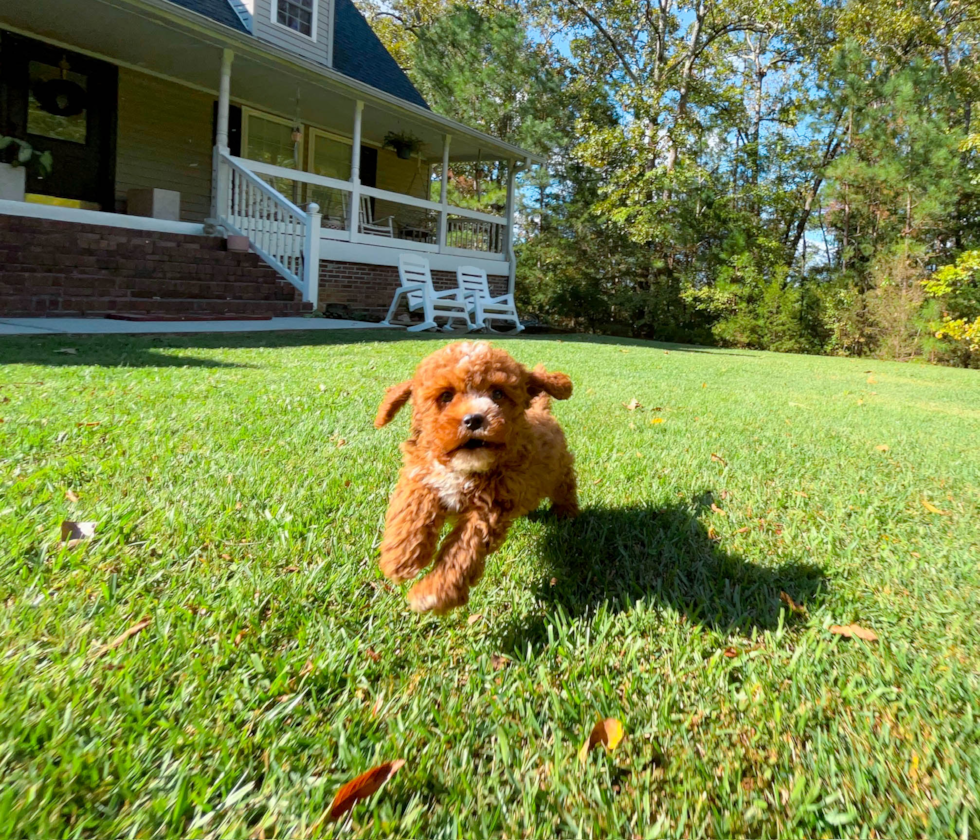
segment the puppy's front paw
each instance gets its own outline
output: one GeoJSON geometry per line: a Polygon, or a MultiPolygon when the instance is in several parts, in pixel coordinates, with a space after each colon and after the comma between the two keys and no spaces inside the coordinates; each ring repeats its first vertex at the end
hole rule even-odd
{"type": "Polygon", "coordinates": [[[407,595],[407,599],[412,610],[419,613],[432,612],[438,615],[445,615],[455,608],[465,603],[468,599],[465,594],[461,597],[458,593],[441,590],[430,578],[425,578],[410,589],[407,595]]]}

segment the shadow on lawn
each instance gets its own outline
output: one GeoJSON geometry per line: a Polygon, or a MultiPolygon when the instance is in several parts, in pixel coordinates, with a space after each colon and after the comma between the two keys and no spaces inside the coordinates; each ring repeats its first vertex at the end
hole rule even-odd
{"type": "Polygon", "coordinates": [[[237,333],[175,333],[151,335],[42,335],[4,337],[0,342],[0,364],[23,364],[51,366],[166,367],[248,368],[252,365],[188,356],[174,356],[160,351],[198,349],[204,350],[317,347],[412,341],[423,341],[441,344],[462,340],[514,341],[531,340],[561,343],[585,343],[644,348],[674,352],[753,357],[747,352],[730,353],[719,349],[611,336],[582,334],[524,334],[518,337],[483,333],[408,333],[404,330],[386,329],[356,329],[237,333]],[[76,348],[76,355],[56,352],[64,348],[76,348]]]}
{"type": "MultiPolygon", "coordinates": [[[[524,616],[515,616],[503,633],[503,646],[513,652],[548,643],[547,626],[555,623],[558,611],[573,619],[591,615],[601,607],[613,613],[628,612],[642,599],[650,606],[669,607],[686,616],[688,621],[724,633],[735,632],[749,636],[753,630],[775,629],[779,618],[781,591],[786,593],[796,602],[811,606],[826,583],[821,568],[808,563],[790,563],[775,567],[760,566],[724,551],[709,535],[706,527],[688,506],[585,509],[575,521],[560,521],[543,512],[531,516],[548,522],[543,548],[545,567],[536,587],[537,609],[524,616]]],[[[695,499],[699,512],[710,507],[712,495],[706,492],[695,499]]]]}

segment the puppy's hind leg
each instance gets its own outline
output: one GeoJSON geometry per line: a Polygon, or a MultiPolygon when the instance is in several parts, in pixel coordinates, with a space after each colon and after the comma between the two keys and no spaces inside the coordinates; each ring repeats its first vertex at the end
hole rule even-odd
{"type": "Polygon", "coordinates": [[[385,532],[381,545],[380,567],[384,575],[392,581],[399,582],[410,579],[427,566],[432,559],[445,518],[439,506],[438,498],[427,488],[415,482],[402,479],[392,495],[388,511],[385,532]]]}
{"type": "Polygon", "coordinates": [[[573,467],[568,463],[561,478],[551,496],[551,510],[558,518],[575,518],[579,512],[576,477],[573,467]]]}

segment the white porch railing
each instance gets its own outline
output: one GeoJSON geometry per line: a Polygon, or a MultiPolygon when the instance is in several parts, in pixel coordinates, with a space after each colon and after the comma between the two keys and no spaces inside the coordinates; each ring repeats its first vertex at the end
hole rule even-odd
{"type": "MultiPolygon", "coordinates": [[[[294,195],[315,199],[325,210],[320,236],[325,240],[337,240],[410,250],[503,261],[507,259],[507,237],[510,221],[505,217],[447,205],[425,199],[247,159],[228,157],[238,171],[247,172],[257,179],[275,179],[278,185],[285,181],[294,183],[294,195]],[[357,214],[351,219],[352,210],[364,196],[374,200],[374,218],[395,216],[394,237],[363,233],[357,223],[357,214]]],[[[303,212],[280,195],[282,201],[297,212],[303,212]]],[[[266,183],[271,192],[280,194],[266,183]]]]}
{"type": "Polygon", "coordinates": [[[215,168],[217,191],[217,220],[229,231],[248,238],[254,251],[303,294],[304,301],[311,302],[315,308],[318,302],[319,276],[320,218],[318,205],[312,203],[303,211],[246,167],[241,160],[215,148],[215,168]]]}

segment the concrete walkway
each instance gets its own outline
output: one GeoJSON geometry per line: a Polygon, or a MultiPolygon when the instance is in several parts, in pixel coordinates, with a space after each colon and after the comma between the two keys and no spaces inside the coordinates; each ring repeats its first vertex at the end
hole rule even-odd
{"type": "Polygon", "coordinates": [[[98,318],[0,318],[0,336],[21,335],[95,335],[199,333],[226,333],[312,330],[365,329],[383,328],[380,324],[338,319],[294,317],[277,317],[270,320],[170,321],[149,321],[135,322],[98,318]]]}

